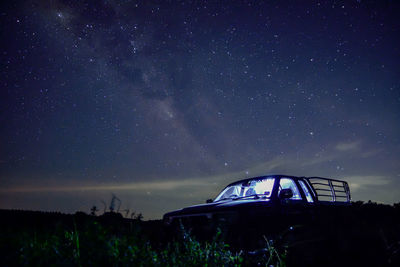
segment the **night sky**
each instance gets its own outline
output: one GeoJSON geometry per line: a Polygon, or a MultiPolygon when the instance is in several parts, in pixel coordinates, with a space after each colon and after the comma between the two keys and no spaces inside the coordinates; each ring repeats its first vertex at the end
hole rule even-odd
{"type": "Polygon", "coordinates": [[[299,176],[318,176],[343,179],[349,182],[353,200],[371,200],[390,204],[400,201],[400,18],[400,5],[397,1],[118,1],[2,1],[0,8],[0,208],[69,212],[88,211],[94,204],[103,211],[102,200],[109,203],[113,193],[122,200],[121,208],[143,213],[144,219],[161,218],[162,213],[213,198],[228,183],[248,177],[271,174],[285,174],[299,176]]]}

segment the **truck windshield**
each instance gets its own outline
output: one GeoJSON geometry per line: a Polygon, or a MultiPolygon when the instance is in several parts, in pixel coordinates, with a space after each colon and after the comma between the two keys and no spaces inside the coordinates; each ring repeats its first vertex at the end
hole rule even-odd
{"type": "Polygon", "coordinates": [[[271,195],[275,179],[276,178],[261,178],[259,179],[249,180],[249,181],[233,184],[225,188],[217,197],[214,201],[215,202],[223,200],[232,200],[255,196],[262,198],[269,198],[271,195]]]}

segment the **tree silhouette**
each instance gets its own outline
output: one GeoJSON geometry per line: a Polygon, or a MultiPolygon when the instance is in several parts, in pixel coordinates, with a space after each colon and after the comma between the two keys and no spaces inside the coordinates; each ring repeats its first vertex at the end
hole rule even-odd
{"type": "Polygon", "coordinates": [[[97,207],[96,207],[94,204],[90,210],[90,212],[91,210],[90,215],[95,216],[96,216],[96,212],[99,211],[97,207]]]}
{"type": "Polygon", "coordinates": [[[113,212],[115,211],[115,203],[117,200],[118,204],[117,213],[119,212],[121,204],[121,200],[117,197],[115,196],[117,195],[112,194],[112,198],[109,208],[110,211],[113,212]]]}

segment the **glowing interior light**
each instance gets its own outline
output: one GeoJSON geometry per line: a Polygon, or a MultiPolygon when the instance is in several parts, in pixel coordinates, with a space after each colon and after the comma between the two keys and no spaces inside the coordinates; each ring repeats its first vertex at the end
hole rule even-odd
{"type": "Polygon", "coordinates": [[[271,194],[273,187],[275,179],[273,178],[267,178],[269,179],[265,179],[256,183],[254,187],[256,194],[260,194],[268,196],[271,194]]]}
{"type": "Polygon", "coordinates": [[[224,189],[214,201],[225,200],[231,200],[243,197],[258,195],[263,195],[266,197],[270,197],[273,189],[275,178],[267,178],[263,179],[255,179],[245,183],[238,183],[230,186],[224,189]]]}

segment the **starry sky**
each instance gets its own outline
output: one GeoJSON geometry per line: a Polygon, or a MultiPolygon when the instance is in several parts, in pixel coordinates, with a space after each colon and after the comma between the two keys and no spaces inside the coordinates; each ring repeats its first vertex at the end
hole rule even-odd
{"type": "Polygon", "coordinates": [[[78,210],[88,212],[93,204],[103,211],[102,201],[109,203],[113,193],[122,201],[121,208],[143,213],[145,219],[161,218],[162,213],[213,198],[228,183],[248,177],[271,174],[329,177],[349,181],[353,200],[371,200],[390,204],[400,201],[400,22],[398,18],[400,4],[396,1],[172,1],[31,1],[3,1],[0,6],[0,208],[57,211],[72,213],[78,210]]]}

